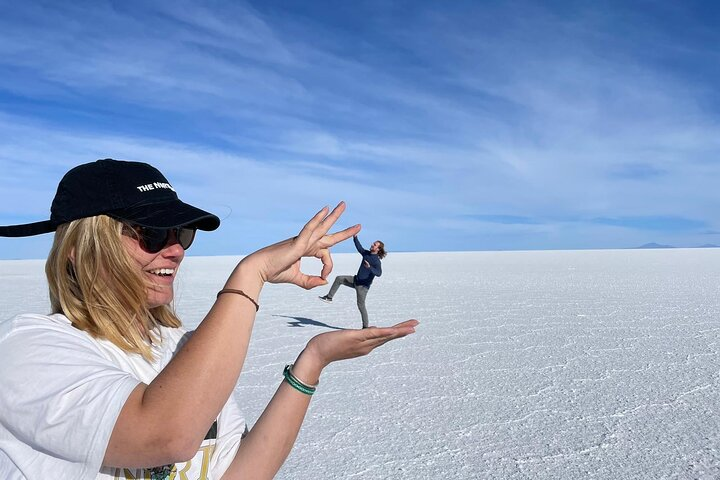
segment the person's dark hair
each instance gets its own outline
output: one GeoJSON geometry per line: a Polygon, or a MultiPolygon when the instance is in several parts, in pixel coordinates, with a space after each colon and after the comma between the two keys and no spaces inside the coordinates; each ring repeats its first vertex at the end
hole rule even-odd
{"type": "Polygon", "coordinates": [[[378,240],[377,239],[377,243],[379,243],[378,255],[381,260],[387,256],[387,252],[386,252],[384,243],[382,241],[378,240]]]}

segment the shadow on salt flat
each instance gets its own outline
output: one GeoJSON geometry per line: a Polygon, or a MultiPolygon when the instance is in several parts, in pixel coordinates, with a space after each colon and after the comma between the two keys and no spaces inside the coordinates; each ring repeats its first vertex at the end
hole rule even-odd
{"type": "Polygon", "coordinates": [[[345,330],[345,328],[328,325],[328,324],[304,317],[298,317],[282,315],[273,315],[274,317],[289,318],[295,320],[288,322],[289,327],[294,327],[315,326],[338,330],[345,330]]]}

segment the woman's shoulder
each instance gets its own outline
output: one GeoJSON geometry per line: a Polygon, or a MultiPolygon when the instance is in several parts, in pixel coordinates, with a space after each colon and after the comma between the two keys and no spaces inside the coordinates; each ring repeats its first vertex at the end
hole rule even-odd
{"type": "Polygon", "coordinates": [[[61,314],[51,314],[47,315],[41,314],[24,313],[16,316],[8,320],[0,322],[0,339],[15,332],[33,330],[49,330],[70,331],[75,330],[68,318],[61,314]]]}
{"type": "Polygon", "coordinates": [[[7,321],[0,323],[0,342],[3,350],[24,346],[28,348],[54,348],[61,345],[66,346],[72,345],[83,348],[93,348],[93,338],[87,333],[73,327],[69,319],[61,314],[52,314],[48,315],[38,314],[20,314],[7,321]]]}
{"type": "MultiPolygon", "coordinates": [[[[58,314],[47,315],[35,314],[21,314],[0,323],[0,355],[3,359],[4,367],[14,368],[30,361],[37,362],[49,361],[56,362],[61,362],[61,357],[68,352],[91,352],[95,351],[92,339],[88,334],[73,327],[66,316],[58,314]]],[[[77,362],[77,354],[75,354],[75,362],[77,362]]]]}

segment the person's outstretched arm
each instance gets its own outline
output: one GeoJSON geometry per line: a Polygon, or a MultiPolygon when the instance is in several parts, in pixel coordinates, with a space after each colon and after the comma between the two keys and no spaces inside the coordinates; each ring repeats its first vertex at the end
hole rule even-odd
{"type": "Polygon", "coordinates": [[[369,253],[369,251],[365,250],[361,244],[357,237],[357,235],[354,235],[353,238],[354,243],[357,250],[360,254],[364,255],[369,253]]]}
{"type": "MultiPolygon", "coordinates": [[[[295,441],[312,397],[294,389],[287,382],[282,381],[275,394],[256,423],[241,443],[235,459],[222,478],[228,480],[249,478],[258,479],[272,479],[287,457],[295,441]]],[[[414,327],[419,323],[415,320],[409,320],[391,327],[356,330],[347,330],[325,333],[312,338],[293,366],[293,374],[306,384],[317,384],[323,368],[333,361],[366,355],[377,347],[393,339],[403,337],[414,332],[414,327]]]]}
{"type": "MultiPolygon", "coordinates": [[[[222,294],[217,300],[205,318],[178,353],[149,385],[139,384],[128,398],[115,424],[103,462],[104,466],[145,467],[185,461],[193,456],[235,387],[245,359],[256,312],[255,306],[246,298],[235,294],[222,294]]],[[[320,211],[307,223],[298,236],[264,248],[242,259],[225,284],[225,288],[239,289],[258,301],[264,282],[295,284],[307,289],[326,284],[326,278],[332,270],[332,261],[328,248],[360,231],[359,224],[332,235],[326,234],[346,208],[342,202],[329,215],[327,207],[320,211]],[[300,272],[300,259],[305,256],[319,257],[323,264],[321,276],[311,276],[300,272]]]]}

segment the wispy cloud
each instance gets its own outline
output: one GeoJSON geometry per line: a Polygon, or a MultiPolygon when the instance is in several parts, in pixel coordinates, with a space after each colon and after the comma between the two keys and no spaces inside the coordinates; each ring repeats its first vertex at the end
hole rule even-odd
{"type": "Polygon", "coordinates": [[[596,218],[589,221],[592,223],[616,226],[643,230],[666,231],[697,231],[707,227],[704,222],[687,218],[669,217],[621,217],[617,218],[596,218]]]}
{"type": "Polygon", "coordinates": [[[628,164],[618,165],[611,169],[609,175],[614,178],[632,180],[650,180],[656,177],[662,176],[667,174],[667,171],[661,169],[649,164],[637,163],[630,163],[628,164]]]}
{"type": "MultiPolygon", "coordinates": [[[[1,218],[34,217],[48,207],[57,178],[71,165],[107,156],[144,160],[155,164],[182,183],[187,193],[252,221],[254,244],[302,221],[307,211],[340,197],[349,200],[358,220],[405,249],[448,249],[618,246],[622,242],[639,243],[630,231],[651,231],[657,236],[640,242],[697,243],[701,231],[720,228],[714,192],[720,172],[717,98],[717,33],[705,8],[670,4],[645,8],[619,1],[604,5],[563,3],[554,8],[529,1],[482,5],[465,2],[359,3],[336,9],[268,2],[132,2],[20,3],[0,16],[0,165],[7,174],[0,182],[1,218]],[[689,219],[690,224],[656,221],[640,219],[689,219]],[[21,205],[9,198],[28,198],[21,205]]],[[[225,254],[234,248],[231,240],[224,240],[225,254]]]]}
{"type": "Polygon", "coordinates": [[[467,215],[464,217],[468,218],[490,223],[504,224],[509,225],[535,225],[543,223],[535,219],[510,215],[467,215]]]}

